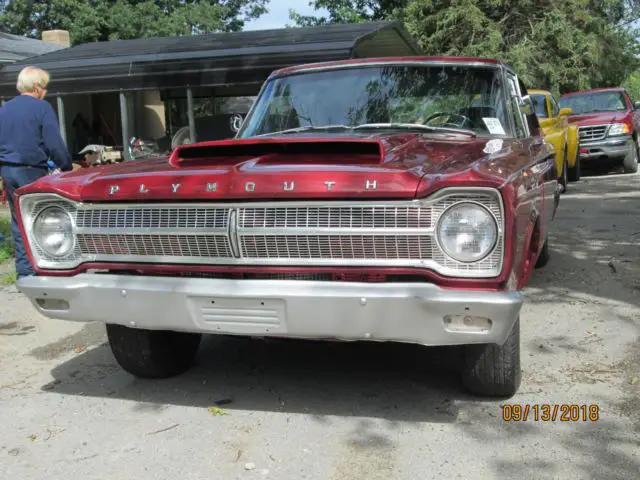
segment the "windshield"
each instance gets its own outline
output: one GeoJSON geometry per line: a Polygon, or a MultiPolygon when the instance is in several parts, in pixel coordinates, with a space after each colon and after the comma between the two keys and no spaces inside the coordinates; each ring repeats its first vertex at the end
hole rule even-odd
{"type": "Polygon", "coordinates": [[[402,124],[405,129],[412,124],[470,130],[479,135],[499,134],[511,136],[511,125],[508,120],[502,79],[499,69],[456,65],[443,66],[427,65],[421,66],[397,65],[344,68],[295,74],[270,80],[257,101],[254,110],[238,134],[239,138],[276,133],[296,128],[333,126],[337,128],[354,127],[366,124],[402,124]]]}
{"type": "Polygon", "coordinates": [[[560,98],[559,103],[561,108],[571,108],[574,114],[585,114],[597,112],[623,111],[627,110],[627,105],[621,92],[594,92],[592,93],[576,94],[560,98]]]}
{"type": "Polygon", "coordinates": [[[536,116],[539,118],[547,118],[548,114],[547,113],[546,99],[545,95],[541,94],[532,94],[530,96],[534,106],[536,116]]]}

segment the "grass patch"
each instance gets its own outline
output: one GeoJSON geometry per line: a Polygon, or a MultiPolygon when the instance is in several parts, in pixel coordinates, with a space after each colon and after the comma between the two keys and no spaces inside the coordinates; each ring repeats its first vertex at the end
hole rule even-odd
{"type": "Polygon", "coordinates": [[[17,278],[17,275],[15,271],[11,271],[0,278],[0,285],[5,286],[12,285],[16,282],[17,278]]]}
{"type": "Polygon", "coordinates": [[[14,247],[12,239],[10,224],[11,222],[11,216],[0,211],[0,233],[0,237],[4,236],[4,241],[0,241],[0,264],[14,256],[14,247]]]}

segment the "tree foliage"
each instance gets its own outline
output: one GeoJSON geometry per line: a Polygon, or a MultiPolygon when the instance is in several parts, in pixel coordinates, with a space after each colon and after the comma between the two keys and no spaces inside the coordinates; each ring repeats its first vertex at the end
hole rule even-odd
{"type": "Polygon", "coordinates": [[[50,0],[0,0],[0,31],[39,38],[44,30],[59,29],[69,30],[72,44],[99,41],[159,36],[182,35],[223,31],[241,31],[245,21],[256,18],[265,13],[268,0],[50,0]]]}
{"type": "Polygon", "coordinates": [[[290,17],[299,26],[387,19],[404,19],[407,28],[428,55],[465,55],[497,58],[510,64],[530,87],[546,88],[555,93],[602,86],[617,86],[639,67],[637,33],[632,27],[633,20],[640,18],[640,1],[631,0],[341,0],[316,0],[309,3],[317,9],[326,9],[329,13],[327,18],[300,15],[292,11],[290,17]]]}

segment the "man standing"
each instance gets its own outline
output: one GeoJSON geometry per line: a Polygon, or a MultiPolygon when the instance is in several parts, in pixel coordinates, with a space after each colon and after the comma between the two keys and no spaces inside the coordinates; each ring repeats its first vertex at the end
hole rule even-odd
{"type": "Polygon", "coordinates": [[[44,100],[50,78],[48,72],[35,67],[26,67],[18,74],[17,89],[21,94],[4,104],[0,109],[0,175],[3,180],[12,217],[12,234],[15,244],[15,257],[16,273],[18,278],[35,274],[33,268],[29,261],[21,234],[16,221],[16,207],[13,196],[15,190],[31,183],[48,174],[48,160],[51,159],[62,172],[72,170],[72,160],[68,150],[61,136],[55,112],[50,104],[44,100]]]}

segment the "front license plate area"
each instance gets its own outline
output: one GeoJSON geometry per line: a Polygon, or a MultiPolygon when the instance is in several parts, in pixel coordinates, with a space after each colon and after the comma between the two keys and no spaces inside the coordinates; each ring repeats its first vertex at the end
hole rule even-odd
{"type": "Polygon", "coordinates": [[[190,306],[194,316],[194,321],[204,330],[222,333],[253,334],[271,334],[286,331],[285,304],[283,299],[263,298],[231,298],[212,296],[189,298],[190,306]]]}

